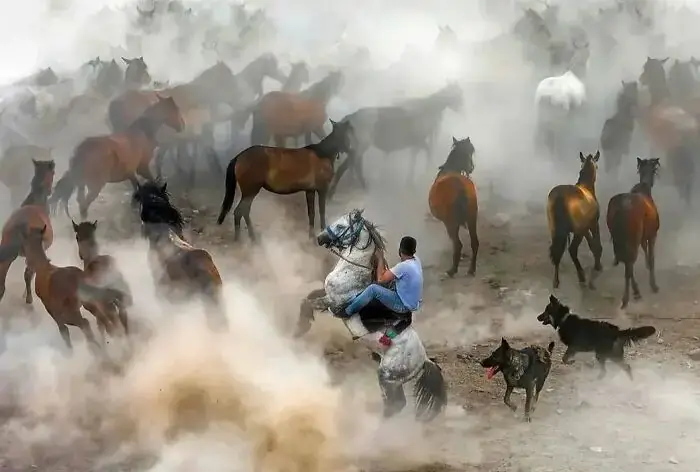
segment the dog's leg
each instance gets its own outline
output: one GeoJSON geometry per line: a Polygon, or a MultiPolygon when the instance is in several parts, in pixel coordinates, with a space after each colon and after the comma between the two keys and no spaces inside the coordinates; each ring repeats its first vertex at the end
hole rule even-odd
{"type": "Polygon", "coordinates": [[[570,347],[567,347],[567,349],[562,358],[562,363],[568,365],[573,364],[574,360],[573,361],[573,356],[576,354],[575,350],[570,347]]]}
{"type": "Polygon", "coordinates": [[[606,362],[606,358],[603,354],[596,353],[596,358],[598,362],[600,369],[600,371],[598,376],[598,380],[600,380],[604,378],[606,374],[606,368],[605,364],[606,362]]]}
{"type": "Polygon", "coordinates": [[[611,359],[625,371],[630,379],[630,380],[634,380],[633,377],[632,373],[631,366],[624,361],[624,359],[620,358],[611,359]]]}
{"type": "Polygon", "coordinates": [[[503,400],[503,401],[514,413],[517,409],[517,405],[512,404],[510,398],[513,391],[514,387],[510,386],[507,386],[506,389],[503,400]]]}
{"type": "Polygon", "coordinates": [[[526,396],[524,412],[524,421],[529,422],[531,421],[530,415],[533,404],[532,399],[533,401],[533,393],[534,387],[532,383],[526,388],[526,396]]]}

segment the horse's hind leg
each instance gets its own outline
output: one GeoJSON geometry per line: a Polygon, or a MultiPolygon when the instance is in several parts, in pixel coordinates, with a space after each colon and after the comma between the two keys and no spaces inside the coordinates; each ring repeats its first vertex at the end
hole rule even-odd
{"type": "Polygon", "coordinates": [[[390,418],[403,410],[407,403],[403,386],[402,384],[390,383],[383,379],[380,371],[379,378],[379,383],[384,403],[384,409],[383,414],[385,418],[390,418]]]}
{"type": "MultiPolygon", "coordinates": [[[[5,289],[7,275],[11,265],[17,257],[17,255],[14,256],[0,264],[0,300],[2,300],[4,296],[6,288],[5,289]]],[[[7,317],[2,317],[5,318],[7,317]]]]}
{"type": "Polygon", "coordinates": [[[26,265],[24,273],[25,291],[25,303],[29,305],[33,304],[33,299],[31,287],[31,283],[35,273],[33,269],[31,269],[29,265],[26,265]]]}
{"type": "Polygon", "coordinates": [[[446,222],[445,225],[448,235],[452,243],[452,264],[450,268],[446,273],[449,277],[453,277],[457,273],[461,257],[461,253],[463,246],[459,236],[459,225],[455,223],[451,222],[446,222]]]}
{"type": "Polygon", "coordinates": [[[585,273],[582,267],[578,258],[578,250],[580,245],[583,240],[583,235],[574,235],[571,242],[569,246],[569,253],[572,260],[575,266],[580,284],[585,284],[585,273]]]}
{"type": "Polygon", "coordinates": [[[316,192],[313,190],[305,192],[307,209],[308,221],[308,232],[309,238],[314,238],[315,214],[315,200],[316,192]]]}
{"type": "Polygon", "coordinates": [[[651,237],[646,244],[645,253],[646,264],[649,271],[649,279],[650,287],[653,293],[658,293],[659,288],[656,282],[655,271],[655,245],[656,237],[651,237]]]}
{"type": "Polygon", "coordinates": [[[88,184],[88,193],[83,202],[79,202],[80,214],[82,219],[86,220],[89,208],[99,195],[104,186],[105,185],[101,183],[97,184],[88,184]]]}
{"type": "MultiPolygon", "coordinates": [[[[251,241],[255,242],[257,239],[250,216],[251,207],[255,195],[251,195],[241,199],[241,200],[234,211],[234,223],[235,233],[237,234],[240,229],[240,222],[241,216],[245,221],[249,237],[251,241]]],[[[233,237],[237,240],[237,235],[233,237]]]]}
{"type": "Polygon", "coordinates": [[[317,191],[318,197],[319,206],[320,228],[323,229],[326,227],[326,213],[327,193],[327,189],[320,189],[317,191]]]}

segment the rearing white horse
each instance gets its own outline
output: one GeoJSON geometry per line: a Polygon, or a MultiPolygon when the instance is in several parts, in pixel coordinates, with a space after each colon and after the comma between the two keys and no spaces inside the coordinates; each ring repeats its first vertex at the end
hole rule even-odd
{"type": "Polygon", "coordinates": [[[372,351],[374,359],[379,361],[378,375],[384,401],[384,416],[389,417],[401,411],[407,405],[403,384],[415,379],[416,419],[423,421],[429,421],[442,411],[447,402],[446,384],[440,368],[434,360],[428,358],[424,347],[417,333],[411,325],[412,315],[395,313],[378,303],[371,303],[357,314],[347,317],[343,312],[349,302],[375,280],[376,259],[375,254],[385,248],[384,240],[374,225],[362,216],[362,210],[354,210],[340,218],[316,236],[318,244],[326,247],[339,257],[339,261],[326,278],[323,289],[313,291],[302,301],[297,336],[301,336],[310,329],[314,310],[329,310],[341,318],[354,340],[358,340],[372,351]],[[398,333],[390,340],[391,332],[398,333]]]}

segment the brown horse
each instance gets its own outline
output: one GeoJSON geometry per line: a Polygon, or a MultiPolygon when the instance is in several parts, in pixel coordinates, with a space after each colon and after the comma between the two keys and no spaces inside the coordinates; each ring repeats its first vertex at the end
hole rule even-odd
{"type": "MultiPolygon", "coordinates": [[[[585,238],[594,257],[594,270],[598,272],[602,271],[601,259],[602,255],[602,245],[600,239],[599,218],[600,210],[596,195],[595,186],[597,170],[597,163],[600,157],[600,150],[594,155],[585,156],[580,152],[581,170],[576,185],[565,184],[556,186],[550,191],[547,201],[547,213],[551,242],[549,250],[554,269],[553,288],[559,288],[559,266],[569,239],[569,234],[574,234],[569,246],[569,253],[575,266],[580,284],[585,284],[585,274],[578,258],[578,249],[583,239],[585,238]]],[[[588,286],[593,289],[593,276],[588,286]]]]}
{"type": "MultiPolygon", "coordinates": [[[[25,226],[20,229],[20,249],[26,259],[29,267],[36,273],[35,292],[49,314],[55,321],[62,337],[68,348],[72,350],[72,343],[67,326],[75,326],[80,328],[86,337],[93,352],[99,351],[99,346],[97,342],[87,319],[83,318],[80,307],[89,304],[95,307],[94,313],[99,323],[103,324],[109,328],[113,323],[108,315],[97,307],[103,305],[117,304],[121,294],[110,289],[91,286],[86,281],[84,272],[76,266],[60,267],[53,265],[47,257],[44,249],[47,227],[39,228],[32,228],[25,226]]],[[[6,255],[2,254],[0,260],[6,255]]]]}
{"type": "MultiPolygon", "coordinates": [[[[44,248],[50,247],[53,241],[53,233],[48,213],[47,200],[51,192],[55,170],[55,161],[40,161],[32,160],[34,167],[34,176],[31,182],[31,191],[18,209],[13,212],[5,223],[2,230],[2,238],[0,242],[0,301],[3,297],[5,292],[5,285],[7,274],[11,265],[18,256],[24,256],[21,250],[21,236],[20,232],[24,229],[44,229],[44,248]]],[[[33,270],[27,262],[24,273],[25,289],[25,302],[30,305],[33,301],[31,283],[34,274],[33,270]]]]}
{"type": "MultiPolygon", "coordinates": [[[[83,262],[83,267],[86,282],[93,286],[110,288],[122,294],[116,309],[118,313],[118,318],[126,335],[129,335],[127,307],[132,305],[133,301],[131,291],[125,278],[119,269],[115,258],[109,255],[101,255],[95,235],[98,221],[90,222],[85,221],[78,224],[72,222],[77,241],[79,257],[83,262]]],[[[98,323],[103,339],[105,326],[98,323]]],[[[93,314],[94,307],[90,305],[84,307],[93,314]]]]}
{"type": "Polygon", "coordinates": [[[234,212],[234,241],[239,239],[241,218],[245,219],[249,236],[252,241],[256,240],[250,217],[250,210],[253,201],[262,188],[280,195],[287,195],[304,191],[306,196],[310,238],[314,236],[315,197],[318,193],[320,224],[321,229],[326,226],[326,202],[327,192],[334,175],[334,162],[339,154],[349,152],[352,139],[352,127],[349,122],[337,123],[330,120],[333,128],[330,134],[318,143],[296,149],[261,146],[252,146],[241,152],[229,162],[226,172],[225,193],[217,223],[221,225],[234,203],[236,185],[241,186],[241,198],[234,212]]]}
{"type": "Polygon", "coordinates": [[[477,231],[478,206],[476,189],[470,176],[474,169],[473,156],[475,149],[469,138],[458,140],[453,137],[452,149],[443,166],[439,166],[439,171],[430,189],[428,198],[431,214],[444,224],[453,247],[452,265],[446,274],[451,277],[456,274],[462,255],[463,246],[459,236],[459,228],[466,225],[469,231],[472,254],[469,275],[475,274],[479,242],[477,231]]]}
{"type": "Polygon", "coordinates": [[[655,176],[660,165],[659,159],[643,159],[637,158],[637,168],[640,181],[627,193],[618,194],[610,199],[607,212],[607,225],[611,235],[615,259],[614,264],[624,263],[625,269],[625,286],[621,308],[625,309],[629,301],[630,282],[635,300],[642,298],[634,274],[634,265],[636,261],[639,247],[643,249],[650,278],[649,281],[652,292],[657,293],[659,289],[656,283],[655,274],[655,244],[660,225],[659,214],[651,193],[655,176]]]}
{"type": "Polygon", "coordinates": [[[139,88],[151,83],[152,79],[148,71],[148,67],[142,56],[135,58],[129,59],[122,57],[122,59],[127,66],[124,75],[124,86],[126,89],[139,88]]]}
{"type": "Polygon", "coordinates": [[[682,199],[689,205],[692,198],[692,189],[694,181],[696,156],[700,149],[700,127],[696,118],[679,106],[673,105],[669,88],[667,84],[664,64],[669,58],[661,59],[647,58],[639,81],[648,88],[651,98],[651,105],[642,111],[640,118],[643,128],[651,143],[652,155],[662,153],[666,156],[673,175],[676,187],[682,199]]]}
{"type": "Polygon", "coordinates": [[[87,138],[76,148],[68,169],[62,178],[58,181],[50,202],[53,213],[61,201],[68,216],[68,202],[77,186],[81,219],[86,219],[89,207],[107,183],[116,183],[129,180],[136,190],[138,182],[135,173],[147,179],[153,179],[149,167],[155,146],[155,134],[162,125],[166,125],[179,132],[184,128],[183,118],[173,99],[158,97],[158,102],[149,107],[139,119],[130,125],[125,132],[110,135],[87,138]],[[88,192],[86,197],[85,192],[86,185],[88,192]]]}
{"type": "Polygon", "coordinates": [[[6,149],[0,161],[0,182],[6,186],[10,192],[10,200],[13,207],[19,206],[25,194],[26,188],[26,182],[31,180],[34,172],[33,159],[47,161],[51,159],[51,149],[33,145],[20,145],[16,146],[11,146],[6,149]]]}
{"type": "Polygon", "coordinates": [[[311,143],[311,133],[322,139],[326,136],[323,127],[327,119],[326,107],[331,98],[337,93],[342,83],[343,73],[335,71],[329,74],[323,79],[298,94],[288,93],[277,91],[265,94],[253,108],[253,124],[251,132],[251,145],[267,145],[272,137],[276,146],[284,146],[286,138],[296,138],[305,134],[307,145],[311,143]]]}
{"type": "Polygon", "coordinates": [[[214,329],[227,329],[228,325],[223,298],[223,283],[219,272],[211,256],[207,251],[195,247],[185,240],[183,233],[184,220],[179,210],[173,206],[165,184],[161,186],[152,181],[148,181],[139,186],[134,196],[141,206],[142,235],[149,241],[150,262],[157,289],[164,296],[171,300],[179,295],[186,299],[196,296],[202,296],[206,305],[209,324],[214,329]]]}

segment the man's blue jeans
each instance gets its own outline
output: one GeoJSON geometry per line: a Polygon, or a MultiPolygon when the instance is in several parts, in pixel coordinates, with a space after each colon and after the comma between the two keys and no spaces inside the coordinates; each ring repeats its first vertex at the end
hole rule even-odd
{"type": "Polygon", "coordinates": [[[377,284],[370,284],[365,290],[355,297],[353,301],[347,306],[345,311],[348,316],[352,315],[358,312],[372,301],[376,300],[386,307],[395,312],[402,313],[406,313],[410,311],[403,303],[396,292],[377,284]]]}

